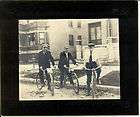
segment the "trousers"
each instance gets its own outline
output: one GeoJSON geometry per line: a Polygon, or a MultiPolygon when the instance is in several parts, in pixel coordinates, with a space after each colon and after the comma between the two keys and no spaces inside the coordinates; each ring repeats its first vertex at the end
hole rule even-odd
{"type": "MultiPolygon", "coordinates": [[[[50,85],[51,79],[49,74],[46,69],[45,74],[45,76],[47,80],[48,89],[49,87],[50,89],[50,85]]],[[[39,76],[42,84],[46,84],[44,82],[44,76],[42,75],[44,75],[42,70],[40,68],[39,70],[39,76]]]]}
{"type": "MultiPolygon", "coordinates": [[[[87,87],[88,93],[90,90],[91,79],[92,81],[92,74],[87,74],[87,87]]],[[[97,81],[99,81],[99,77],[100,77],[101,70],[99,69],[100,70],[96,70],[97,77],[97,81]]],[[[93,75],[94,77],[93,78],[95,78],[95,75],[93,75]]]]}
{"type": "Polygon", "coordinates": [[[65,76],[67,76],[71,84],[73,84],[72,75],[67,68],[61,68],[60,71],[60,86],[62,86],[64,81],[65,76]]]}

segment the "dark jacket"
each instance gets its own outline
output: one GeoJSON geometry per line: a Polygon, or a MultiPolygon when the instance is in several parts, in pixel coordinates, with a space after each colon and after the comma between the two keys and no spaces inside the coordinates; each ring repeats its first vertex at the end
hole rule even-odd
{"type": "Polygon", "coordinates": [[[45,68],[50,68],[50,62],[52,62],[53,67],[55,65],[54,60],[52,56],[50,51],[46,51],[45,55],[42,50],[41,52],[39,52],[38,56],[38,60],[39,68],[41,66],[45,68]]]}
{"type": "MultiPolygon", "coordinates": [[[[87,69],[93,69],[93,68],[97,70],[96,71],[96,72],[101,71],[101,68],[96,69],[98,67],[98,64],[94,61],[90,61],[92,62],[87,62],[85,66],[87,69]]],[[[92,70],[86,70],[86,74],[88,75],[92,75],[92,70]]]]}
{"type": "Polygon", "coordinates": [[[63,69],[65,64],[67,68],[68,66],[69,68],[69,61],[72,60],[73,64],[76,64],[76,62],[72,56],[70,52],[68,52],[68,59],[66,56],[65,52],[61,52],[60,55],[60,57],[58,65],[59,69],[63,69]]]}

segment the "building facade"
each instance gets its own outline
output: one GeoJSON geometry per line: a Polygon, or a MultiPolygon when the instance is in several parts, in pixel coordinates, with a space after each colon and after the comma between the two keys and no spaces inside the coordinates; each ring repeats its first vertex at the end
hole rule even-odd
{"type": "Polygon", "coordinates": [[[89,52],[88,43],[91,42],[95,44],[95,47],[93,49],[93,58],[98,59],[96,58],[100,59],[101,63],[102,62],[106,61],[104,62],[118,61],[119,64],[119,23],[118,19],[96,19],[92,20],[93,19],[89,20],[83,20],[82,25],[82,31],[81,40],[80,44],[77,43],[76,47],[77,55],[77,59],[83,59],[87,61],[89,57],[89,52]]]}
{"type": "Polygon", "coordinates": [[[19,42],[20,60],[22,61],[23,58],[27,60],[28,61],[32,58],[40,51],[42,43],[43,44],[49,44],[50,46],[50,52],[51,50],[53,56],[56,60],[59,59],[59,55],[62,50],[63,52],[63,50],[65,46],[69,47],[69,50],[76,59],[83,60],[87,60],[89,56],[89,52],[88,43],[91,42],[95,44],[95,48],[93,50],[93,57],[98,58],[102,60],[107,59],[112,61],[116,59],[119,60],[119,28],[118,19],[64,19],[60,19],[54,20],[56,19],[52,20],[28,20],[24,21],[20,20],[19,23],[19,42]]]}

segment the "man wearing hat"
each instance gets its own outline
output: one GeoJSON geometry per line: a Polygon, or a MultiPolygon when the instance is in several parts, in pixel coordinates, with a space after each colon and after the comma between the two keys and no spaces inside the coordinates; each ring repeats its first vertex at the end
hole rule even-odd
{"type": "Polygon", "coordinates": [[[44,69],[45,71],[46,76],[47,76],[48,84],[48,88],[50,91],[50,84],[51,80],[50,75],[49,75],[47,70],[45,70],[45,69],[52,67],[51,66],[50,61],[54,67],[54,64],[55,66],[54,60],[52,56],[50,51],[49,50],[49,45],[42,45],[42,51],[39,52],[38,57],[39,70],[39,74],[41,81],[43,85],[45,84],[43,78],[43,71],[44,69]]]}
{"type": "Polygon", "coordinates": [[[60,57],[58,65],[58,67],[60,71],[60,88],[62,88],[63,87],[64,75],[67,75],[69,78],[71,85],[73,82],[73,81],[70,74],[69,73],[68,68],[70,65],[70,60],[74,63],[72,64],[76,64],[76,62],[72,56],[70,52],[68,52],[68,47],[65,47],[63,52],[60,53],[60,57]]]}

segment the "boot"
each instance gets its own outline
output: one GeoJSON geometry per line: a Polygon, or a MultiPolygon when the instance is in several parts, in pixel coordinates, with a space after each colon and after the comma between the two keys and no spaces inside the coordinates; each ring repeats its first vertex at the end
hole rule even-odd
{"type": "Polygon", "coordinates": [[[51,87],[49,83],[48,85],[48,90],[52,91],[51,90],[51,87]]]}
{"type": "Polygon", "coordinates": [[[86,92],[86,96],[90,96],[90,91],[89,88],[86,92]]]}
{"type": "Polygon", "coordinates": [[[70,84],[74,85],[74,84],[73,80],[70,80],[70,84]]]}
{"type": "Polygon", "coordinates": [[[60,82],[60,88],[63,88],[64,86],[63,82],[60,82]]]}
{"type": "Polygon", "coordinates": [[[91,89],[90,85],[88,85],[86,91],[86,96],[89,96],[90,95],[90,91],[91,89]]]}

